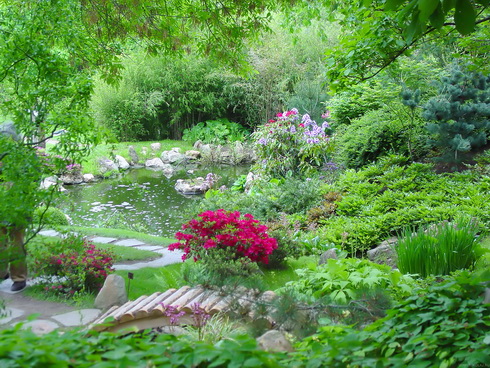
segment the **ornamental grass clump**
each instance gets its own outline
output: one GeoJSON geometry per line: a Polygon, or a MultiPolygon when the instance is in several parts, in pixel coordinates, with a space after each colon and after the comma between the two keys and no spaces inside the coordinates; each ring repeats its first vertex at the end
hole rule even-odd
{"type": "Polygon", "coordinates": [[[448,275],[455,270],[471,268],[475,263],[480,255],[481,249],[479,243],[479,228],[478,224],[474,219],[466,217],[461,217],[452,222],[444,221],[444,222],[424,228],[420,228],[415,233],[413,229],[406,229],[398,239],[398,243],[396,249],[398,257],[398,267],[402,273],[418,274],[422,277],[426,277],[430,275],[448,275]]]}
{"type": "Polygon", "coordinates": [[[184,251],[183,260],[192,259],[201,263],[209,270],[220,271],[215,268],[232,264],[234,268],[238,267],[242,271],[253,270],[252,264],[261,263],[268,264],[269,256],[277,247],[277,240],[267,235],[267,227],[261,224],[249,214],[242,215],[237,211],[227,211],[221,209],[214,211],[206,211],[198,215],[198,219],[193,219],[183,225],[181,232],[177,232],[175,236],[179,241],[168,246],[169,251],[178,249],[184,251]]]}

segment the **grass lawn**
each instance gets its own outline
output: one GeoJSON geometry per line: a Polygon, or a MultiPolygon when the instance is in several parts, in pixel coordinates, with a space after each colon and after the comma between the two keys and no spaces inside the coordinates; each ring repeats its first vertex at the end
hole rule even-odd
{"type": "MultiPolygon", "coordinates": [[[[145,268],[138,270],[130,271],[133,275],[133,280],[130,281],[130,286],[129,299],[133,300],[142,295],[150,295],[156,292],[163,292],[170,288],[178,288],[187,284],[181,274],[181,268],[184,263],[179,263],[160,268],[145,268]]],[[[308,267],[309,264],[316,264],[319,258],[312,256],[307,257],[302,257],[289,261],[287,268],[280,270],[264,270],[263,281],[263,285],[266,290],[274,290],[284,286],[288,281],[297,280],[299,276],[295,273],[295,269],[308,267]]],[[[127,285],[128,281],[128,271],[116,271],[116,273],[124,278],[127,285]]]]}
{"type": "Polygon", "coordinates": [[[116,229],[106,228],[95,228],[85,227],[69,226],[67,227],[62,227],[62,231],[66,231],[75,232],[82,235],[89,236],[98,235],[96,236],[112,237],[122,239],[131,238],[139,240],[149,245],[167,246],[167,245],[176,241],[175,239],[156,236],[137,232],[129,230],[116,229]]]}

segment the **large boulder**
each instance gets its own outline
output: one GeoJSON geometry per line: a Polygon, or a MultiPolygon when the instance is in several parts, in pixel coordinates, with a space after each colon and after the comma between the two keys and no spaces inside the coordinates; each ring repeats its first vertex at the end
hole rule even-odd
{"type": "Polygon", "coordinates": [[[98,162],[100,166],[100,170],[102,174],[103,173],[111,171],[117,171],[118,169],[118,168],[117,164],[113,161],[109,159],[107,159],[103,158],[105,159],[100,159],[98,162]]]}
{"type": "Polygon", "coordinates": [[[106,279],[102,288],[97,296],[95,300],[95,304],[96,308],[102,309],[106,310],[113,306],[120,306],[124,304],[128,301],[124,278],[118,275],[110,274],[106,279]]]}
{"type": "Polygon", "coordinates": [[[145,164],[146,167],[156,169],[163,169],[164,167],[165,166],[163,161],[159,158],[155,158],[153,159],[147,160],[145,164]]]}
{"type": "Polygon", "coordinates": [[[260,349],[273,352],[292,352],[293,348],[291,344],[287,339],[284,333],[280,331],[276,330],[270,330],[258,338],[257,337],[257,342],[260,349]]]}
{"type": "Polygon", "coordinates": [[[84,182],[83,176],[80,171],[76,170],[75,171],[67,172],[63,174],[60,176],[60,180],[62,183],[67,185],[80,184],[84,182]]]}
{"type": "Polygon", "coordinates": [[[168,152],[168,157],[169,163],[175,165],[179,164],[186,161],[186,157],[184,154],[180,153],[180,148],[172,148],[172,150],[168,152]]]}
{"type": "Polygon", "coordinates": [[[185,154],[186,158],[190,160],[196,160],[200,158],[201,154],[201,152],[196,150],[189,150],[185,152],[185,154]]]}
{"type": "Polygon", "coordinates": [[[94,182],[95,180],[95,176],[93,174],[89,173],[85,174],[83,174],[83,178],[84,182],[89,183],[94,182]]]}
{"type": "Polygon", "coordinates": [[[118,165],[119,169],[126,170],[130,168],[130,166],[126,159],[123,157],[119,155],[117,155],[116,154],[115,159],[117,163],[117,167],[118,165]]]}
{"type": "Polygon", "coordinates": [[[161,143],[158,142],[150,144],[150,146],[151,150],[155,152],[160,150],[161,148],[161,143]]]}
{"type": "Polygon", "coordinates": [[[372,249],[367,252],[367,256],[369,260],[375,263],[382,264],[386,264],[393,268],[396,268],[397,262],[397,254],[395,249],[397,238],[395,237],[386,240],[379,244],[376,248],[372,249]]]}
{"type": "Polygon", "coordinates": [[[139,163],[139,159],[138,155],[135,150],[133,146],[131,144],[128,148],[128,150],[131,161],[132,164],[135,165],[139,163]]]}
{"type": "Polygon", "coordinates": [[[199,176],[198,178],[190,180],[178,179],[175,185],[175,189],[179,192],[185,195],[197,195],[205,193],[206,191],[210,189],[210,183],[203,178],[199,176]]]}
{"type": "Polygon", "coordinates": [[[327,263],[328,259],[338,259],[337,253],[337,249],[336,248],[333,248],[329,249],[323,253],[322,254],[318,263],[320,265],[327,263]]]}

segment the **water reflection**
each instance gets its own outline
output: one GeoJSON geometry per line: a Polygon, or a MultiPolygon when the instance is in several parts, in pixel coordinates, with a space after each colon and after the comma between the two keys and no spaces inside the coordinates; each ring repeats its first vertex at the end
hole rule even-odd
{"type": "Polygon", "coordinates": [[[95,227],[120,227],[125,224],[134,230],[144,231],[150,234],[172,237],[185,220],[187,222],[186,212],[195,200],[200,200],[202,196],[183,196],[174,189],[175,182],[179,179],[194,178],[212,172],[222,177],[216,186],[226,185],[230,186],[239,176],[248,172],[248,167],[209,167],[205,169],[197,169],[191,174],[182,171],[170,178],[166,178],[161,171],[154,171],[146,169],[133,169],[122,178],[105,180],[97,183],[74,186],[64,186],[68,189],[64,194],[62,202],[57,205],[70,217],[73,225],[95,227]]]}

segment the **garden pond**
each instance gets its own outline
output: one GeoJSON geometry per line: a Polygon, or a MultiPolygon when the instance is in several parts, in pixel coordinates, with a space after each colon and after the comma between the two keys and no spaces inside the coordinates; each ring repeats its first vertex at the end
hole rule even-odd
{"type": "Polygon", "coordinates": [[[170,178],[165,177],[161,171],[155,171],[147,169],[132,169],[119,178],[79,185],[65,186],[66,190],[62,200],[57,206],[71,218],[71,224],[77,226],[95,227],[120,228],[128,229],[166,237],[172,237],[188,219],[186,215],[196,201],[202,199],[201,195],[184,196],[175,190],[174,186],[178,179],[190,179],[205,176],[209,173],[217,174],[220,178],[214,188],[218,188],[223,185],[231,186],[238,177],[248,173],[249,166],[208,166],[196,169],[191,174],[183,170],[178,172],[170,178]]]}

